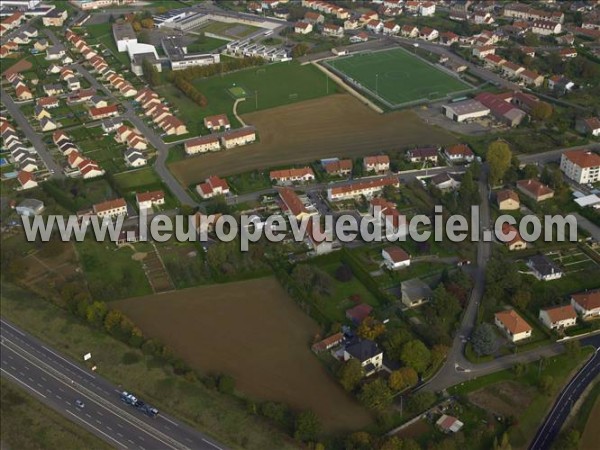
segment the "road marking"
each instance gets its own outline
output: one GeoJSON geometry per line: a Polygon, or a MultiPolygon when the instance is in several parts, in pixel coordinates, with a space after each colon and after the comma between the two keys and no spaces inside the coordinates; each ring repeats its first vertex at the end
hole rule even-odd
{"type": "Polygon", "coordinates": [[[123,434],[119,432],[117,432],[117,434],[119,437],[123,437],[123,434]]]}
{"type": "Polygon", "coordinates": [[[126,445],[115,439],[101,430],[89,423],[70,411],[67,410],[67,412],[86,424],[103,435],[115,442],[121,446],[127,449],[128,448],[126,445]]]}
{"type": "Polygon", "coordinates": [[[180,426],[177,423],[169,419],[168,418],[161,415],[162,416],[158,416],[161,418],[176,426],[180,426]]]}
{"type": "Polygon", "coordinates": [[[7,326],[17,333],[21,335],[22,336],[26,336],[25,333],[22,332],[9,324],[3,320],[1,321],[0,321],[2,324],[7,326]]]}
{"type": "Polygon", "coordinates": [[[10,367],[11,369],[16,371],[16,367],[12,365],[10,365],[10,367]]]}
{"type": "Polygon", "coordinates": [[[60,400],[62,400],[62,397],[58,395],[56,395],[54,396],[60,400]]]}
{"type": "Polygon", "coordinates": [[[71,362],[59,355],[53,351],[44,346],[42,346],[43,349],[51,353],[55,356],[66,362],[68,364],[81,372],[89,377],[90,377],[95,380],[95,377],[71,362]]]}
{"type": "Polygon", "coordinates": [[[107,425],[106,428],[110,431],[114,430],[111,428],[113,427],[111,427],[107,425]]]}
{"type": "Polygon", "coordinates": [[[25,386],[34,392],[35,392],[46,399],[46,396],[18,378],[14,376],[5,370],[0,368],[0,370],[17,381],[25,386]]]}
{"type": "Polygon", "coordinates": [[[99,420],[97,419],[96,419],[95,418],[96,423],[101,424],[103,423],[99,420]]]}
{"type": "Polygon", "coordinates": [[[97,410],[97,414],[101,416],[105,416],[104,415],[102,412],[98,411],[97,410]]]}
{"type": "Polygon", "coordinates": [[[224,450],[222,448],[211,442],[203,438],[202,437],[202,441],[220,450],[224,450]]]}

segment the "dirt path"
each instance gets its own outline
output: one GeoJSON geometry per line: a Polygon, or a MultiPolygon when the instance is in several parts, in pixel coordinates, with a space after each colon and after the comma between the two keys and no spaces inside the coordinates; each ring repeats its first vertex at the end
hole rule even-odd
{"type": "Polygon", "coordinates": [[[260,142],[239,148],[188,158],[168,165],[172,172],[185,186],[202,181],[211,175],[224,176],[277,166],[309,162],[328,157],[359,157],[384,151],[420,145],[443,145],[457,142],[456,138],[445,130],[427,125],[413,111],[400,111],[383,114],[378,114],[348,94],[337,94],[322,98],[243,115],[244,121],[258,128],[260,142]]]}

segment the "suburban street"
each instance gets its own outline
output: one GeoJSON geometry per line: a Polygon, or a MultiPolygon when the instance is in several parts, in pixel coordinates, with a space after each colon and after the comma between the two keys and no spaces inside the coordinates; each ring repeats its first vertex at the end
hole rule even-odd
{"type": "Polygon", "coordinates": [[[121,390],[98,375],[60,355],[7,321],[1,320],[0,330],[2,351],[0,369],[3,377],[24,389],[34,397],[72,421],[78,424],[116,448],[131,449],[167,449],[182,450],[191,449],[212,450],[225,448],[205,435],[180,422],[161,413],[155,418],[151,418],[120,400],[119,395],[121,390]],[[79,408],[75,403],[76,399],[82,401],[84,406],[79,408]]]}
{"type": "Polygon", "coordinates": [[[53,177],[60,178],[64,177],[61,166],[56,163],[50,154],[49,151],[40,134],[35,131],[27,119],[23,114],[18,106],[13,100],[11,96],[2,89],[0,89],[0,94],[2,98],[2,102],[5,106],[10,115],[17,125],[34,148],[48,170],[49,170],[53,177]]]}
{"type": "Polygon", "coordinates": [[[591,382],[600,375],[600,335],[596,335],[592,337],[582,340],[582,345],[593,345],[596,349],[594,354],[590,360],[579,370],[563,389],[557,398],[551,410],[538,430],[529,447],[530,450],[545,450],[550,449],[554,441],[558,435],[573,406],[591,382]]]}

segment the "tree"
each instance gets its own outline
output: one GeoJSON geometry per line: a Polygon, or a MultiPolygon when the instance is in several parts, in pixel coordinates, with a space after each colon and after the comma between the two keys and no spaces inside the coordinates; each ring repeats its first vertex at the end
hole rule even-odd
{"type": "Polygon", "coordinates": [[[385,332],[385,326],[379,321],[369,316],[364,319],[358,328],[357,333],[360,337],[364,339],[375,340],[379,336],[385,332]]]}
{"type": "Polygon", "coordinates": [[[527,365],[524,363],[517,363],[513,366],[513,370],[514,372],[516,377],[522,377],[527,371],[527,365]]]}
{"type": "Polygon", "coordinates": [[[142,30],[142,26],[139,21],[134,21],[132,24],[132,26],[135,32],[137,33],[141,31],[142,30]]]}
{"type": "Polygon", "coordinates": [[[385,338],[383,342],[383,346],[386,354],[389,358],[396,360],[400,360],[401,356],[402,346],[411,339],[412,336],[410,332],[404,328],[395,328],[385,334],[385,338]]]}
{"type": "Polygon", "coordinates": [[[294,439],[305,442],[310,441],[314,441],[317,437],[321,429],[321,425],[318,418],[313,411],[307,410],[298,414],[295,421],[294,439]]]}
{"type": "Polygon", "coordinates": [[[535,104],[531,110],[531,115],[534,120],[543,122],[547,120],[552,116],[553,110],[552,106],[546,102],[540,101],[535,104]]]}
{"type": "Polygon", "coordinates": [[[293,48],[291,53],[293,58],[297,58],[306,55],[310,49],[311,48],[307,45],[303,43],[300,43],[293,47],[293,48]]]}
{"type": "Polygon", "coordinates": [[[524,38],[524,42],[525,46],[531,47],[535,47],[539,46],[539,38],[535,33],[529,32],[525,34],[524,38]]]}
{"type": "Polygon", "coordinates": [[[373,440],[372,436],[368,433],[364,431],[353,432],[346,440],[345,445],[345,450],[371,450],[373,447],[372,440],[373,440]]]}
{"type": "Polygon", "coordinates": [[[359,400],[367,407],[376,411],[381,411],[391,405],[393,397],[392,392],[386,383],[382,380],[378,379],[363,386],[363,387],[359,395],[359,400]]]}
{"type": "Polygon", "coordinates": [[[570,430],[565,430],[557,441],[555,448],[563,450],[579,450],[580,446],[581,435],[579,431],[575,429],[568,429],[570,430]]]}
{"type": "Polygon", "coordinates": [[[401,353],[401,361],[407,366],[411,367],[419,373],[423,373],[431,363],[431,356],[430,352],[423,342],[419,340],[412,340],[403,345],[401,353]]]}
{"type": "Polygon", "coordinates": [[[400,391],[408,387],[415,385],[418,381],[418,374],[413,368],[409,367],[404,367],[391,373],[388,381],[390,388],[396,391],[400,391]]]}
{"type": "Polygon", "coordinates": [[[149,86],[154,87],[160,84],[160,75],[158,71],[151,62],[148,58],[144,58],[142,62],[142,68],[144,77],[147,82],[149,86]]]}
{"type": "Polygon", "coordinates": [[[222,374],[224,375],[219,376],[217,387],[219,391],[219,392],[227,394],[233,394],[233,393],[235,389],[235,379],[232,377],[228,375],[222,374]]]}
{"type": "Polygon", "coordinates": [[[343,282],[347,282],[353,279],[353,273],[351,268],[347,265],[347,264],[343,263],[336,269],[335,274],[335,278],[340,281],[343,282]]]}
{"type": "Polygon", "coordinates": [[[538,169],[536,165],[532,164],[527,164],[523,169],[523,177],[526,179],[533,179],[538,177],[538,169]]]}
{"type": "Polygon", "coordinates": [[[140,23],[143,28],[150,29],[154,27],[154,20],[151,18],[144,18],[146,19],[142,19],[140,23]]]}
{"type": "Polygon", "coordinates": [[[344,388],[345,390],[350,391],[354,390],[358,385],[362,379],[364,375],[363,369],[359,360],[353,358],[344,363],[338,372],[337,376],[340,383],[344,388]]]}
{"type": "Polygon", "coordinates": [[[517,290],[513,296],[513,304],[521,309],[526,309],[531,301],[531,292],[527,289],[522,288],[517,290]]]}
{"type": "Polygon", "coordinates": [[[437,319],[444,323],[454,322],[461,309],[457,299],[451,294],[447,292],[443,284],[442,284],[436,288],[433,293],[433,300],[431,304],[437,319]]]}
{"type": "Polygon", "coordinates": [[[408,406],[409,410],[413,413],[416,414],[424,411],[430,407],[435,403],[436,399],[435,394],[431,392],[427,391],[420,391],[409,399],[408,406]]]}
{"type": "Polygon", "coordinates": [[[437,344],[432,347],[431,352],[431,356],[432,364],[435,366],[441,364],[446,357],[448,353],[449,348],[445,345],[437,344]]]}
{"type": "Polygon", "coordinates": [[[501,442],[498,442],[497,438],[494,439],[493,448],[493,450],[512,450],[512,447],[510,443],[508,433],[504,432],[501,438],[501,442]]]}
{"type": "Polygon", "coordinates": [[[471,337],[471,341],[473,349],[479,356],[492,354],[496,348],[496,337],[495,332],[493,328],[490,324],[486,323],[482,323],[476,327],[471,337]]]}
{"type": "Polygon", "coordinates": [[[566,350],[569,357],[576,360],[580,358],[581,352],[581,346],[580,341],[576,340],[570,340],[572,341],[568,341],[565,345],[566,350]]]}
{"type": "Polygon", "coordinates": [[[512,155],[509,145],[504,141],[498,140],[491,143],[488,148],[486,157],[489,167],[489,176],[491,185],[497,185],[502,179],[504,175],[509,168],[511,163],[512,155]]]}

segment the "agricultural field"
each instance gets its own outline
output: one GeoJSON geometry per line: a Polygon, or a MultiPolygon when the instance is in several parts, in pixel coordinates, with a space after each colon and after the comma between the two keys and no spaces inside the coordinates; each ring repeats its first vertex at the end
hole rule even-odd
{"type": "Polygon", "coordinates": [[[171,163],[169,168],[184,186],[199,182],[211,175],[227,176],[266,168],[306,162],[328,157],[357,157],[408,146],[432,144],[443,145],[456,143],[456,138],[444,130],[428,126],[411,111],[397,111],[382,115],[362,104],[349,94],[339,94],[296,104],[242,115],[243,120],[258,128],[260,142],[245,147],[207,154],[171,163]]]}
{"type": "Polygon", "coordinates": [[[594,406],[589,416],[582,435],[581,446],[582,449],[591,449],[595,447],[600,440],[600,429],[597,425],[597,420],[600,415],[600,398],[597,398],[595,402],[594,406]]]}
{"type": "Polygon", "coordinates": [[[381,99],[391,107],[398,107],[405,103],[422,100],[429,101],[445,98],[446,96],[472,89],[470,85],[422,60],[402,48],[356,54],[328,61],[326,65],[334,69],[350,80],[353,85],[357,84],[372,96],[381,99]]]}
{"type": "Polygon", "coordinates": [[[296,306],[273,277],[246,281],[193,288],[176,292],[119,301],[113,305],[122,310],[148,335],[158,338],[195,368],[205,373],[210,372],[225,373],[235,377],[237,390],[251,398],[284,402],[297,409],[312,409],[320,418],[325,430],[330,432],[361,428],[371,423],[372,417],[344,392],[309,350],[310,342],[319,331],[318,325],[296,306]],[[249,291],[261,294],[248,296],[249,291]]]}

